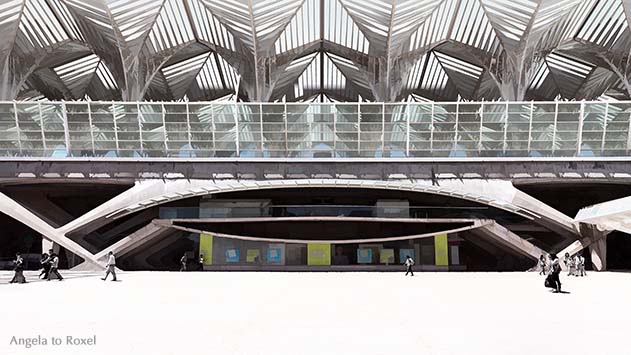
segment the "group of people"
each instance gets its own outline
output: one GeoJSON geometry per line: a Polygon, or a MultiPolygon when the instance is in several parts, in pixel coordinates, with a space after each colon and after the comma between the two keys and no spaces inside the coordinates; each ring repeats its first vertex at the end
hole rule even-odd
{"type": "MultiPolygon", "coordinates": [[[[561,285],[560,278],[561,268],[560,261],[557,255],[553,253],[550,256],[549,266],[545,255],[541,254],[539,261],[540,271],[539,275],[547,275],[545,286],[552,288],[557,292],[561,292],[561,285]]],[[[568,276],[586,276],[585,265],[585,259],[581,252],[573,256],[568,253],[565,253],[563,261],[568,270],[568,276]]]]}
{"type": "MultiPolygon", "coordinates": [[[[187,253],[184,253],[180,260],[180,272],[187,271],[188,258],[187,253]]],[[[199,271],[203,271],[204,259],[204,255],[200,253],[199,257],[197,267],[199,271]]]]}
{"type": "MultiPolygon", "coordinates": [[[[42,268],[38,278],[50,281],[53,276],[60,281],[64,280],[58,270],[59,264],[59,256],[51,248],[48,253],[43,253],[41,257],[40,262],[42,268]]],[[[11,283],[25,283],[27,282],[23,272],[24,270],[24,260],[20,253],[18,252],[14,261],[14,276],[10,282],[11,283]]],[[[113,277],[112,281],[117,281],[115,267],[115,258],[111,250],[108,255],[108,260],[106,266],[106,272],[105,276],[102,280],[106,280],[110,273],[111,273],[113,277]]]]}
{"type": "MultiPolygon", "coordinates": [[[[42,270],[38,278],[50,281],[53,276],[60,281],[64,279],[63,278],[58,271],[59,261],[58,255],[51,249],[48,253],[43,253],[40,262],[42,270]]],[[[11,283],[25,283],[27,282],[23,272],[24,270],[24,260],[20,253],[18,252],[14,261],[14,276],[10,282],[11,283]]]]}

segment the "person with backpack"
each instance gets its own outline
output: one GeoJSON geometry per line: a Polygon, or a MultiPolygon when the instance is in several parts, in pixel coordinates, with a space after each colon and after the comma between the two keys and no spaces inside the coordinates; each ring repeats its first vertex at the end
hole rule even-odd
{"type": "Polygon", "coordinates": [[[14,260],[14,265],[15,263],[14,270],[15,274],[10,283],[26,283],[26,281],[23,273],[24,267],[23,265],[24,261],[20,253],[16,253],[16,260],[14,260]]]}
{"type": "Polygon", "coordinates": [[[561,293],[561,284],[559,276],[561,272],[560,261],[556,254],[552,253],[550,256],[551,264],[550,271],[545,281],[545,287],[553,288],[555,293],[561,293]]]}
{"type": "Polygon", "coordinates": [[[56,278],[60,281],[62,281],[63,277],[59,274],[58,270],[59,258],[57,254],[55,254],[51,249],[50,251],[50,260],[51,258],[50,265],[50,270],[48,276],[47,281],[51,281],[51,276],[54,274],[56,278]]]}
{"type": "Polygon", "coordinates": [[[407,274],[410,273],[412,277],[413,276],[414,276],[413,272],[412,267],[414,264],[414,260],[408,255],[407,254],[406,259],[404,264],[406,267],[406,272],[405,276],[409,275],[407,274]]]}

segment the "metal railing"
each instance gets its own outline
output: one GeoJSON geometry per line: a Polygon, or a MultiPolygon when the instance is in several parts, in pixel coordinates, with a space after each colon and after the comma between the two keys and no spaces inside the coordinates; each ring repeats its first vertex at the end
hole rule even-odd
{"type": "Polygon", "coordinates": [[[628,156],[631,145],[631,101],[594,102],[475,102],[306,104],[302,103],[237,103],[201,102],[179,103],[141,102],[0,102],[0,156],[65,158],[70,157],[119,157],[198,158],[221,157],[302,158],[386,158],[431,157],[455,158],[472,157],[571,157],[628,156]]]}
{"type": "Polygon", "coordinates": [[[500,219],[510,223],[522,219],[507,212],[499,212],[484,206],[413,206],[389,207],[361,205],[267,205],[258,207],[163,207],[159,207],[159,218],[166,219],[232,218],[281,217],[368,217],[391,218],[440,218],[473,219],[489,218],[500,219]]]}

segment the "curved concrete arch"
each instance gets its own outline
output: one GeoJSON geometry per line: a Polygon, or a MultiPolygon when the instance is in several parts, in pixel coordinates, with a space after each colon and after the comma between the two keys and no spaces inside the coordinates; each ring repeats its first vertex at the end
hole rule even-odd
{"type": "MultiPolygon", "coordinates": [[[[219,181],[205,180],[182,180],[164,181],[160,180],[138,181],[134,187],[75,220],[61,227],[60,230],[65,234],[101,220],[105,222],[148,208],[192,197],[239,191],[286,188],[330,187],[335,188],[362,188],[406,191],[433,194],[463,199],[507,211],[529,219],[539,218],[544,211],[536,211],[511,203],[516,193],[504,193],[506,189],[502,190],[495,187],[481,187],[469,182],[456,183],[450,182],[443,183],[444,186],[433,186],[430,180],[421,180],[413,182],[406,181],[350,180],[340,179],[299,179],[295,180],[272,180],[264,181],[242,180],[223,180],[219,181]]],[[[508,186],[515,190],[512,186],[508,181],[508,186]]]]}
{"type": "MultiPolygon", "coordinates": [[[[333,239],[329,240],[309,239],[292,239],[256,237],[234,235],[175,225],[167,223],[163,221],[156,221],[156,223],[166,227],[192,233],[205,234],[211,234],[218,237],[257,242],[282,243],[296,243],[300,244],[321,243],[344,244],[374,243],[381,243],[432,237],[439,234],[447,234],[461,232],[484,227],[493,223],[491,220],[471,220],[472,224],[468,226],[458,227],[436,232],[432,232],[414,235],[391,237],[355,239],[333,239]]],[[[352,220],[350,218],[342,220],[352,220]]]]}

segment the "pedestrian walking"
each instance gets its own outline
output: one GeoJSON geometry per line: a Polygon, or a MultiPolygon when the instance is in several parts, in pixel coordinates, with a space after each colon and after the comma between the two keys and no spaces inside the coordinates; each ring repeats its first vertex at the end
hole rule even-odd
{"type": "Polygon", "coordinates": [[[579,262],[578,270],[581,277],[586,276],[585,263],[585,258],[582,253],[579,253],[578,256],[578,264],[579,262]]]}
{"type": "Polygon", "coordinates": [[[16,258],[14,261],[14,276],[10,282],[11,283],[26,283],[25,276],[24,278],[23,271],[24,270],[23,265],[24,261],[20,253],[16,253],[16,258]]]}
{"type": "Polygon", "coordinates": [[[548,287],[553,288],[555,293],[561,292],[561,284],[559,276],[561,272],[560,262],[556,254],[551,254],[550,257],[551,263],[550,267],[550,271],[545,281],[545,286],[548,287]]]}
{"type": "Polygon", "coordinates": [[[563,262],[566,267],[568,270],[568,276],[571,276],[574,272],[574,263],[573,259],[570,255],[570,254],[566,252],[564,256],[563,262]]]}
{"type": "Polygon", "coordinates": [[[202,271],[204,270],[204,255],[202,254],[200,254],[199,259],[199,270],[202,271]]]}
{"type": "Polygon", "coordinates": [[[540,256],[539,263],[541,270],[539,274],[540,275],[546,275],[546,268],[547,264],[545,256],[543,254],[540,256]]]}
{"type": "Polygon", "coordinates": [[[47,279],[49,274],[50,268],[50,255],[47,253],[43,253],[40,259],[40,262],[42,269],[39,277],[41,280],[43,275],[43,279],[47,279]]]}
{"type": "Polygon", "coordinates": [[[185,271],[187,271],[187,256],[185,252],[184,254],[180,260],[180,266],[181,264],[180,271],[180,272],[185,271]]]}
{"type": "Polygon", "coordinates": [[[51,281],[51,276],[54,275],[59,281],[63,281],[63,277],[59,274],[58,270],[59,258],[57,254],[55,254],[51,249],[49,252],[51,257],[49,258],[51,259],[50,264],[50,270],[48,276],[47,281],[51,281]]]}
{"type": "Polygon", "coordinates": [[[116,264],[114,255],[112,251],[111,250],[108,254],[108,260],[106,266],[106,271],[105,277],[101,280],[105,281],[110,273],[111,273],[113,277],[112,281],[117,281],[116,273],[115,268],[116,268],[116,264]]]}
{"type": "Polygon", "coordinates": [[[410,273],[412,277],[413,276],[414,276],[413,272],[412,267],[414,264],[414,260],[408,255],[407,254],[406,259],[404,264],[406,267],[406,272],[405,276],[409,275],[407,274],[410,273]]]}

